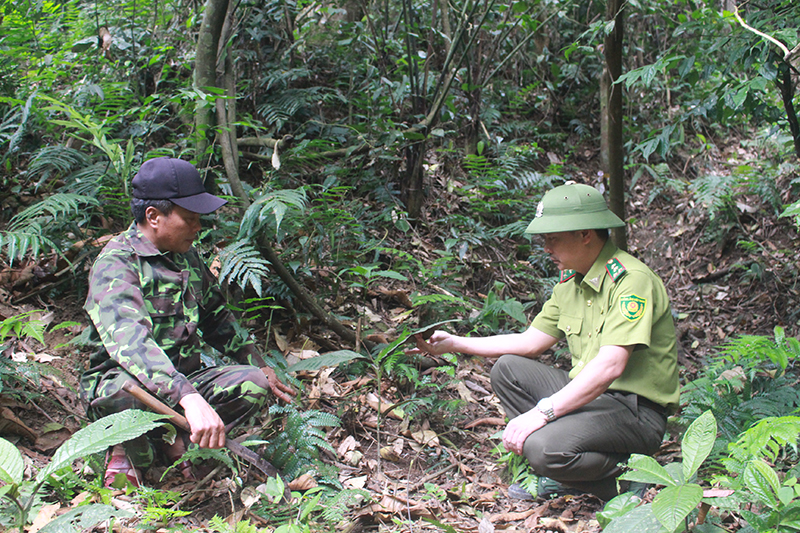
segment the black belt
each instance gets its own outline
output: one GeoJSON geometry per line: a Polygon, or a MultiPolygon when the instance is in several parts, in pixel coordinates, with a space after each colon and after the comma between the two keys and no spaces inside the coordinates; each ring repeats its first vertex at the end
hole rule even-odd
{"type": "Polygon", "coordinates": [[[667,415],[667,408],[644,397],[638,394],[637,396],[638,405],[646,407],[662,415],[667,415]]]}

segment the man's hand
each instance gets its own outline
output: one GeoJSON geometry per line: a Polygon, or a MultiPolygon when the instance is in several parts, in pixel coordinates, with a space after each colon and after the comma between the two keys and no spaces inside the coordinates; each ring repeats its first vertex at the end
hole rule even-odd
{"type": "Polygon", "coordinates": [[[415,335],[415,340],[418,347],[405,351],[409,354],[414,354],[427,353],[433,355],[439,355],[452,352],[454,348],[454,336],[448,332],[436,330],[427,342],[424,340],[421,334],[415,335]]]}
{"type": "Polygon", "coordinates": [[[294,398],[295,394],[294,390],[279,379],[274,371],[271,367],[263,367],[262,370],[267,378],[271,391],[279,398],[287,402],[292,402],[294,398]]]}
{"type": "Polygon", "coordinates": [[[545,425],[547,422],[545,415],[534,408],[527,412],[520,415],[509,421],[503,433],[502,440],[506,449],[518,455],[522,455],[524,444],[528,436],[545,425]]]}
{"type": "Polygon", "coordinates": [[[184,396],[179,402],[184,412],[191,429],[190,440],[203,448],[221,448],[225,446],[226,438],[225,426],[222,420],[210,404],[198,392],[184,396]]]}

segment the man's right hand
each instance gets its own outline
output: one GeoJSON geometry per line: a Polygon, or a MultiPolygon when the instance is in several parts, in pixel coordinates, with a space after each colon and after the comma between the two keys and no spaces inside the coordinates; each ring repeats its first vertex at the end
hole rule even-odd
{"type": "Polygon", "coordinates": [[[415,340],[418,347],[405,351],[409,354],[416,354],[425,353],[433,355],[440,355],[444,353],[449,353],[454,351],[454,342],[455,336],[447,332],[436,330],[426,342],[420,334],[415,335],[415,340]]]}
{"type": "Polygon", "coordinates": [[[190,440],[203,448],[221,448],[225,447],[226,437],[225,426],[222,420],[210,404],[198,392],[184,396],[179,402],[184,411],[185,416],[191,428],[190,440]]]}

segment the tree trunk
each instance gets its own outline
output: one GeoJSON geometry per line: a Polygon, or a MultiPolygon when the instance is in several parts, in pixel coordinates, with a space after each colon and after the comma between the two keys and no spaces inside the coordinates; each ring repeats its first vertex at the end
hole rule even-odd
{"type": "Polygon", "coordinates": [[[783,65],[779,65],[779,73],[776,79],[776,83],[780,91],[784,108],[792,137],[796,155],[800,160],[800,123],[793,105],[794,89],[794,84],[792,78],[791,65],[787,63],[783,65]]]}
{"type": "MultiPolygon", "coordinates": [[[[622,87],[614,84],[622,72],[622,50],[624,31],[623,5],[622,0],[607,0],[606,18],[615,22],[613,31],[605,37],[604,46],[605,66],[601,80],[601,158],[605,173],[608,177],[609,191],[609,207],[616,215],[625,221],[625,188],[624,165],[622,87]]],[[[627,238],[626,227],[612,229],[611,233],[616,245],[623,250],[627,250],[627,238]]]]}
{"type": "Polygon", "coordinates": [[[216,75],[217,53],[221,33],[228,9],[229,0],[207,0],[205,5],[203,18],[198,36],[195,59],[194,78],[194,89],[200,93],[196,101],[195,120],[195,156],[199,167],[204,167],[207,161],[206,152],[208,145],[207,135],[215,109],[209,105],[203,96],[207,93],[206,88],[216,86],[216,75]]]}

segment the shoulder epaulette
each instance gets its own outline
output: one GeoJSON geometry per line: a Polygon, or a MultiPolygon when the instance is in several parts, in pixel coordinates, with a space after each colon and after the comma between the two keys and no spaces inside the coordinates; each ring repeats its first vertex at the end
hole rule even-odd
{"type": "Polygon", "coordinates": [[[606,269],[613,282],[616,282],[619,278],[625,274],[626,269],[622,263],[616,258],[611,258],[606,264],[606,269]]]}
{"type": "Polygon", "coordinates": [[[560,278],[559,283],[563,283],[571,279],[575,276],[577,272],[574,270],[562,270],[560,273],[560,278]]]}

